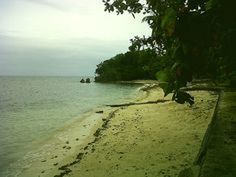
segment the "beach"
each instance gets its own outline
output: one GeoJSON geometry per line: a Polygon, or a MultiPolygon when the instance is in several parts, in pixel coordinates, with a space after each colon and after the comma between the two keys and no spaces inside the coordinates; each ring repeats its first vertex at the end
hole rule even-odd
{"type": "Polygon", "coordinates": [[[192,166],[200,150],[203,138],[210,123],[214,112],[218,97],[215,92],[203,91],[193,91],[189,92],[195,97],[195,104],[191,107],[187,104],[177,104],[171,100],[171,95],[164,98],[162,90],[158,87],[153,86],[140,93],[139,97],[130,101],[139,104],[127,106],[108,107],[101,107],[85,115],[83,119],[72,122],[64,127],[56,134],[41,145],[34,151],[29,153],[25,158],[18,163],[20,167],[24,166],[24,171],[20,169],[17,176],[26,177],[38,176],[45,177],[59,177],[63,176],[82,177],[105,177],[103,176],[116,177],[120,176],[125,177],[142,177],[146,176],[171,177],[178,176],[181,171],[192,166]]]}
{"type": "MultiPolygon", "coordinates": [[[[80,127],[80,122],[86,118],[90,119],[90,115],[95,118],[100,115],[94,113],[96,108],[109,104],[123,103],[130,99],[135,97],[138,92],[139,84],[124,84],[96,83],[84,84],[79,82],[82,77],[56,77],[2,76],[0,78],[0,138],[0,177],[15,176],[16,171],[18,175],[22,169],[29,168],[32,162],[39,161],[41,155],[47,152],[49,148],[41,148],[45,145],[47,147],[55,147],[55,144],[64,144],[67,140],[66,136],[72,133],[65,131],[73,128],[73,124],[81,131],[90,130],[87,126],[83,128],[83,123],[80,127]]],[[[75,141],[79,143],[82,141],[75,141]]]]}

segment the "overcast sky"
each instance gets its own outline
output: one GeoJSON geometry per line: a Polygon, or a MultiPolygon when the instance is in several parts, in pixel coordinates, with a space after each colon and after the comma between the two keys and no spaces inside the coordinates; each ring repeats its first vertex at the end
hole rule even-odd
{"type": "Polygon", "coordinates": [[[104,60],[109,58],[119,53],[127,51],[130,44],[129,39],[136,35],[143,36],[151,33],[147,25],[141,22],[141,17],[133,18],[131,14],[120,15],[118,16],[114,13],[104,12],[104,6],[101,0],[0,0],[0,75],[70,75],[74,76],[81,75],[88,75],[93,76],[97,64],[104,60]]]}

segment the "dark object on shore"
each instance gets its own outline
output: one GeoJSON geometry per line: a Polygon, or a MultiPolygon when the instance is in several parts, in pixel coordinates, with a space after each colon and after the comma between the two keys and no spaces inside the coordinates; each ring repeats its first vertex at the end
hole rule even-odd
{"type": "Polygon", "coordinates": [[[85,83],[85,81],[86,80],[82,79],[81,78],[80,83],[85,83]]]}
{"type": "Polygon", "coordinates": [[[96,111],[96,113],[102,114],[103,113],[102,109],[101,111],[96,111]]]}
{"type": "Polygon", "coordinates": [[[105,105],[107,106],[114,107],[118,107],[131,106],[136,105],[151,104],[164,103],[169,101],[171,100],[158,100],[154,101],[142,102],[138,103],[140,102],[136,103],[132,103],[134,102],[121,104],[109,105],[105,105]]]}
{"type": "Polygon", "coordinates": [[[176,91],[173,96],[172,99],[173,100],[177,102],[177,103],[184,104],[186,102],[188,102],[190,105],[191,107],[194,103],[194,97],[187,93],[188,92],[180,91],[176,91]]]}
{"type": "Polygon", "coordinates": [[[91,82],[89,78],[87,78],[86,81],[86,83],[90,83],[91,82]]]}

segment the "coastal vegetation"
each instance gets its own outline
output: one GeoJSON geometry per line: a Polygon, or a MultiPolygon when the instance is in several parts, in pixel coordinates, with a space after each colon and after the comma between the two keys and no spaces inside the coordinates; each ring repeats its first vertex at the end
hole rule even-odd
{"type": "Polygon", "coordinates": [[[155,78],[160,81],[160,85],[164,91],[166,95],[173,92],[175,93],[173,99],[181,103],[192,98],[184,92],[179,91],[180,88],[186,86],[187,82],[191,82],[193,78],[209,78],[220,81],[225,80],[229,81],[232,86],[235,86],[236,74],[235,48],[236,44],[236,13],[233,11],[236,3],[234,0],[225,1],[221,0],[147,0],[143,1],[137,0],[103,0],[105,7],[105,11],[111,12],[115,12],[119,15],[128,12],[135,18],[135,15],[140,13],[144,14],[143,22],[146,22],[152,30],[151,36],[135,37],[131,41],[130,51],[124,54],[120,54],[99,64],[96,71],[97,76],[96,81],[102,82],[107,81],[126,80],[150,78],[151,79],[155,78]]]}
{"type": "Polygon", "coordinates": [[[95,81],[100,82],[118,81],[122,80],[123,81],[141,79],[155,79],[155,75],[157,70],[159,70],[163,69],[168,66],[168,62],[172,62],[163,56],[159,56],[156,52],[150,49],[144,49],[146,50],[138,51],[129,51],[124,54],[119,54],[112,58],[103,62],[98,65],[96,71],[97,77],[95,77],[95,81]]]}

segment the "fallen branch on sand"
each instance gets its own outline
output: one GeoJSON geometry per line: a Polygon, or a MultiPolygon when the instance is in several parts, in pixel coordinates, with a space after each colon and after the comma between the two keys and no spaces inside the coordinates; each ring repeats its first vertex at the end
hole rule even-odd
{"type": "Polygon", "coordinates": [[[107,105],[105,105],[111,107],[115,107],[130,106],[137,105],[150,104],[154,104],[168,102],[172,100],[165,100],[161,99],[163,100],[150,101],[146,102],[134,103],[135,102],[121,104],[107,105]]]}
{"type": "MultiPolygon", "coordinates": [[[[168,102],[172,100],[166,100],[160,99],[162,100],[151,101],[145,102],[133,103],[135,102],[121,104],[107,105],[105,106],[113,107],[117,107],[130,106],[137,105],[150,104],[154,104],[168,102]]],[[[182,91],[211,91],[220,92],[221,90],[221,88],[219,87],[212,87],[197,86],[193,87],[189,87],[181,88],[182,91]]]]}

